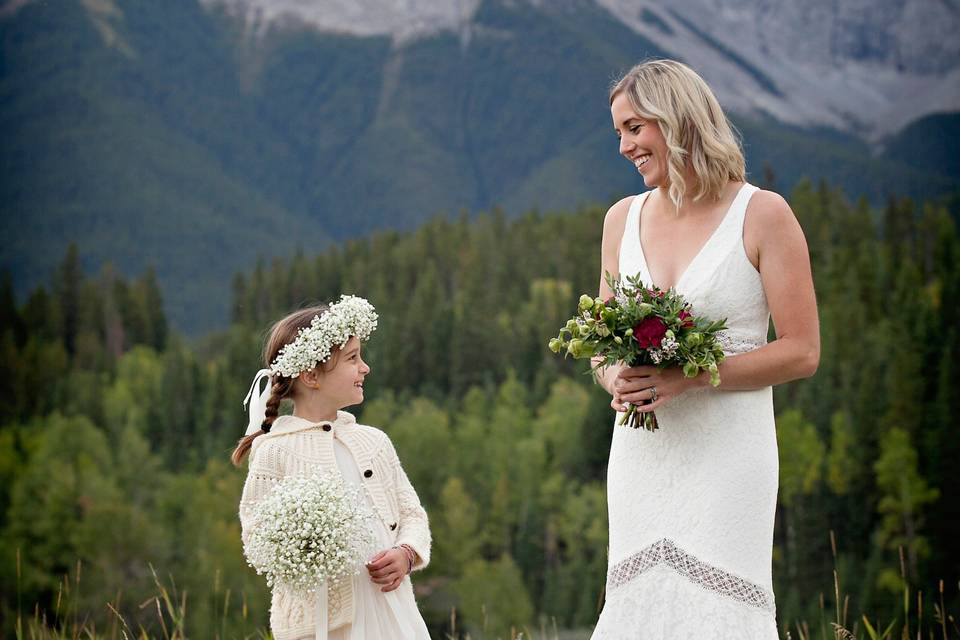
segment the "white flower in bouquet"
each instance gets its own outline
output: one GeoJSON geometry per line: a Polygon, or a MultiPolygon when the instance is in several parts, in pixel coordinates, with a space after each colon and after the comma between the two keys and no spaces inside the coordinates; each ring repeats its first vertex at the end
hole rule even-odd
{"type": "Polygon", "coordinates": [[[372,516],[362,500],[360,489],[348,486],[335,474],[308,476],[292,476],[282,479],[271,492],[256,505],[253,516],[253,525],[244,549],[249,564],[260,574],[265,575],[269,586],[280,583],[302,593],[312,593],[326,581],[357,573],[374,542],[368,520],[372,516]]]}

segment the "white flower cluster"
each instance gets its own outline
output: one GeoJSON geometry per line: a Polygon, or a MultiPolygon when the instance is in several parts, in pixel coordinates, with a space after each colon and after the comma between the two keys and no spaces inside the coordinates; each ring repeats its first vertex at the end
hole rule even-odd
{"type": "Polygon", "coordinates": [[[308,476],[290,476],[283,479],[255,508],[251,533],[244,548],[248,563],[260,574],[265,575],[268,585],[283,584],[302,594],[312,594],[326,580],[332,580],[359,572],[374,542],[368,520],[373,516],[364,505],[359,488],[347,487],[337,475],[329,474],[308,476]]]}
{"type": "Polygon", "coordinates": [[[650,349],[649,353],[655,365],[665,361],[669,361],[675,357],[679,348],[679,345],[675,338],[668,335],[662,339],[659,349],[650,349]]]}
{"type": "Polygon", "coordinates": [[[366,299],[354,296],[343,295],[339,301],[333,304],[321,315],[314,317],[310,326],[300,330],[295,340],[282,348],[270,368],[272,374],[276,374],[292,378],[304,371],[309,371],[329,358],[334,346],[343,347],[352,336],[356,336],[361,342],[367,340],[377,326],[378,316],[374,308],[366,299]]]}

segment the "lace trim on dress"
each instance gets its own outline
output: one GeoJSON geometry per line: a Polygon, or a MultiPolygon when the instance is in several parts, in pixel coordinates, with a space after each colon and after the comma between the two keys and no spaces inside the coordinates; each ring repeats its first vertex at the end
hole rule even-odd
{"type": "Polygon", "coordinates": [[[752,337],[748,337],[732,335],[729,331],[722,331],[717,334],[717,339],[725,354],[739,354],[749,352],[758,349],[766,344],[766,340],[760,340],[752,337]]]}
{"type": "Polygon", "coordinates": [[[771,614],[775,614],[775,603],[773,594],[761,587],[740,577],[703,562],[679,548],[670,539],[664,538],[611,567],[608,573],[606,589],[608,593],[630,581],[647,571],[661,564],[670,567],[697,585],[725,596],[731,597],[741,602],[758,608],[771,614]]]}

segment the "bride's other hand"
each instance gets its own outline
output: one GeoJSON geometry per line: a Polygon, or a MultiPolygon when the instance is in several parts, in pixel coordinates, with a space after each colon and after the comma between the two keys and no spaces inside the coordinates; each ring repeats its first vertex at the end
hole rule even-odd
{"type": "Polygon", "coordinates": [[[617,411],[626,411],[628,403],[636,406],[638,411],[645,412],[654,411],[665,403],[692,389],[708,385],[709,377],[702,373],[693,378],[687,378],[680,367],[668,367],[662,370],[654,366],[638,366],[636,367],[625,367],[620,370],[613,382],[613,398],[610,405],[617,411]]]}
{"type": "Polygon", "coordinates": [[[612,396],[611,406],[618,411],[625,410],[619,407],[615,386],[616,381],[621,370],[624,368],[622,364],[618,364],[609,366],[600,366],[601,362],[597,357],[591,361],[594,368],[594,375],[597,382],[602,387],[612,396]]]}

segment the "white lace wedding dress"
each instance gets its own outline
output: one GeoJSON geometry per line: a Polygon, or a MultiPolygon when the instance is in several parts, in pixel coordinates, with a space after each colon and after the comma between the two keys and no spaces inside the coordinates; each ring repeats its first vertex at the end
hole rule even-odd
{"type": "MultiPolygon", "coordinates": [[[[777,639],[771,572],[772,541],[778,481],[778,460],[771,387],[758,390],[729,392],[709,389],[687,393],[657,410],[658,432],[615,425],[608,468],[609,556],[605,605],[593,635],[593,639],[663,640],[701,638],[738,640],[777,639]]],[[[757,188],[745,183],[721,223],[679,279],[676,288],[692,305],[694,314],[727,319],[725,350],[729,355],[752,350],[766,343],[769,312],[759,275],[743,249],[742,234],[746,205],[757,188]]],[[[638,274],[649,285],[651,278],[640,243],[639,229],[646,193],[636,197],[629,211],[620,251],[620,275],[638,274]]]]}

